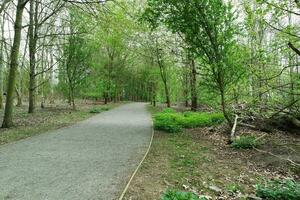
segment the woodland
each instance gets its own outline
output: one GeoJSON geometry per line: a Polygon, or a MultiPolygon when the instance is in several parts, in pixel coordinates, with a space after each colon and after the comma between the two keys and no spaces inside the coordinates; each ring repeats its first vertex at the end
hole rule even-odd
{"type": "MultiPolygon", "coordinates": [[[[18,126],[18,110],[23,109],[22,113],[27,116],[36,115],[50,107],[65,105],[67,110],[80,110],[83,102],[107,104],[123,102],[148,102],[152,105],[149,109],[154,113],[155,129],[175,134],[187,128],[209,127],[207,131],[221,131],[226,145],[234,145],[238,148],[256,148],[253,142],[267,138],[275,133],[299,142],[300,122],[300,1],[296,0],[154,0],[0,0],[0,103],[2,126],[5,130],[18,126]],[[245,129],[260,134],[254,139],[249,135],[239,136],[245,129]]],[[[292,159],[284,157],[285,161],[298,169],[292,177],[299,180],[300,152],[298,142],[296,156],[292,159]]],[[[170,196],[190,195],[187,193],[179,194],[170,190],[163,199],[175,199],[170,196]]],[[[295,182],[294,191],[294,199],[300,198],[300,184],[295,182]]],[[[265,151],[269,155],[278,156],[271,152],[265,151]]],[[[192,195],[186,199],[198,199],[192,195]]],[[[210,199],[203,195],[200,199],[210,199]]],[[[265,199],[286,199],[284,198],[270,198],[265,199]]],[[[190,193],[194,191],[185,187],[190,193]]]]}

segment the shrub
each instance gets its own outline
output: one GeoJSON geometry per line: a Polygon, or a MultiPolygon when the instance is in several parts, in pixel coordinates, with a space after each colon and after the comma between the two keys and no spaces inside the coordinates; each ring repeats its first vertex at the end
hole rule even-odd
{"type": "Polygon", "coordinates": [[[240,137],[235,139],[231,145],[233,148],[238,149],[252,149],[257,147],[258,145],[257,140],[256,142],[256,137],[252,136],[242,136],[240,137]]]}
{"type": "Polygon", "coordinates": [[[172,109],[166,109],[160,113],[156,114],[154,117],[155,127],[156,129],[165,131],[173,133],[178,132],[180,132],[182,128],[192,128],[210,126],[221,123],[225,120],[222,114],[218,113],[201,113],[193,112],[177,113],[172,109]]]}
{"type": "Polygon", "coordinates": [[[178,122],[177,118],[181,116],[177,116],[177,114],[175,113],[161,113],[156,115],[155,115],[154,119],[154,123],[155,129],[165,131],[171,133],[176,133],[181,132],[182,128],[182,127],[178,122]]]}
{"type": "Polygon", "coordinates": [[[281,180],[277,179],[279,180],[269,181],[264,184],[265,185],[258,184],[256,187],[256,195],[264,199],[273,200],[299,200],[300,198],[300,184],[293,180],[289,179],[283,180],[281,180]]]}
{"type": "MultiPolygon", "coordinates": [[[[161,200],[200,200],[200,198],[196,195],[190,192],[185,192],[170,190],[169,190],[163,194],[161,198],[161,200]]],[[[206,200],[202,198],[201,200],[206,200]]]]}
{"type": "Polygon", "coordinates": [[[189,112],[185,112],[182,118],[179,118],[180,122],[184,128],[189,128],[204,127],[222,123],[224,121],[224,117],[222,114],[216,113],[205,113],[189,112]]]}

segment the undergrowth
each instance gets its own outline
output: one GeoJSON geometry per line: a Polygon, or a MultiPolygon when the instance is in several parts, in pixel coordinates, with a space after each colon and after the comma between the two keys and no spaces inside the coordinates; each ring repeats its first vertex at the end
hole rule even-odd
{"type": "Polygon", "coordinates": [[[201,200],[205,200],[205,198],[203,199],[203,198],[201,199],[196,195],[190,192],[184,192],[172,190],[169,190],[167,191],[162,195],[161,200],[201,200]]]}
{"type": "Polygon", "coordinates": [[[256,195],[261,198],[269,200],[299,200],[300,198],[300,183],[290,179],[283,180],[277,179],[279,180],[268,181],[264,184],[258,184],[256,187],[256,195]]]}
{"type": "Polygon", "coordinates": [[[236,138],[231,145],[233,148],[238,149],[252,149],[257,147],[258,145],[258,141],[257,143],[256,137],[252,136],[241,136],[237,138],[236,138]]]}
{"type": "Polygon", "coordinates": [[[105,107],[96,107],[92,108],[89,112],[93,114],[97,114],[102,112],[107,111],[111,109],[111,108],[107,106],[105,107]]]}
{"type": "Polygon", "coordinates": [[[181,113],[177,112],[172,109],[168,108],[159,113],[155,115],[154,116],[154,121],[155,129],[165,131],[171,133],[175,133],[179,132],[184,128],[189,128],[204,127],[211,126],[222,123],[224,121],[224,117],[223,114],[219,113],[211,113],[187,112],[181,113]]]}

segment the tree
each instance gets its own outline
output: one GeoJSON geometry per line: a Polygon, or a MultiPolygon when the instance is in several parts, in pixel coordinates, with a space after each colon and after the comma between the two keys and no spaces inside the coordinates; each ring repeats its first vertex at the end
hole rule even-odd
{"type": "Polygon", "coordinates": [[[15,88],[16,80],[16,75],[18,68],[18,60],[19,52],[21,37],[22,24],[23,12],[26,5],[28,1],[26,0],[18,0],[17,4],[15,21],[14,26],[15,24],[14,31],[14,37],[13,46],[11,50],[10,61],[10,65],[8,78],[7,95],[5,108],[5,112],[2,127],[4,128],[8,128],[12,126],[13,124],[12,118],[13,108],[13,97],[15,88]]]}
{"type": "Polygon", "coordinates": [[[49,19],[53,17],[64,7],[65,3],[64,1],[59,0],[55,3],[51,1],[49,2],[45,2],[41,3],[40,1],[34,0],[30,0],[30,8],[29,17],[30,15],[28,35],[29,41],[29,55],[30,59],[29,80],[29,92],[28,90],[29,98],[29,105],[28,112],[33,113],[35,109],[36,91],[37,87],[36,82],[36,77],[41,74],[37,72],[37,64],[36,57],[37,51],[37,47],[40,37],[45,38],[47,33],[41,34],[41,30],[44,24],[49,21],[49,19]]]}
{"type": "Polygon", "coordinates": [[[231,118],[228,112],[227,113],[225,94],[228,88],[228,85],[234,81],[235,73],[234,66],[228,64],[228,54],[233,46],[234,42],[234,35],[236,31],[236,26],[234,26],[234,17],[231,5],[223,2],[222,0],[215,0],[211,1],[203,0],[200,1],[196,0],[187,1],[171,0],[148,0],[148,7],[145,12],[145,18],[155,26],[160,23],[164,24],[173,31],[182,34],[184,39],[192,49],[195,54],[209,67],[209,75],[211,76],[212,84],[218,89],[221,99],[221,107],[225,117],[230,125],[232,125],[231,118]]]}

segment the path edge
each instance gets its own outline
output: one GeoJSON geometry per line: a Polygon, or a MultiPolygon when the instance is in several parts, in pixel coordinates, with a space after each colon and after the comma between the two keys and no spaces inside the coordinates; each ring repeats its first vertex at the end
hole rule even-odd
{"type": "Polygon", "coordinates": [[[129,180],[122,193],[118,199],[119,200],[123,200],[124,197],[127,192],[129,187],[135,176],[144,162],[149,153],[152,146],[152,144],[154,136],[154,124],[153,119],[151,114],[151,122],[152,130],[152,134],[148,148],[144,156],[139,164],[131,176],[129,180]]]}

